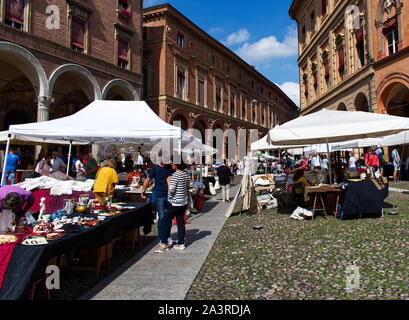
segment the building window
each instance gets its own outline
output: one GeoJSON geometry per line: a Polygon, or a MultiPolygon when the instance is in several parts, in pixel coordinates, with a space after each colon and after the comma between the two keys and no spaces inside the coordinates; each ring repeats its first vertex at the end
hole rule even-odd
{"type": "Polygon", "coordinates": [[[311,27],[313,33],[315,30],[316,24],[316,20],[314,10],[311,14],[311,27]]]}
{"type": "Polygon", "coordinates": [[[356,45],[358,60],[358,68],[362,68],[365,64],[365,51],[363,37],[363,28],[361,28],[356,32],[355,36],[356,40],[356,45]]]}
{"type": "Polygon", "coordinates": [[[262,105],[261,110],[261,123],[263,127],[265,124],[265,109],[264,105],[262,105]]]}
{"type": "Polygon", "coordinates": [[[182,47],[183,49],[184,47],[184,35],[182,33],[178,32],[177,33],[177,42],[178,46],[182,47]]]}
{"type": "Polygon", "coordinates": [[[255,85],[255,83],[253,79],[251,82],[251,88],[254,89],[255,85]]]}
{"type": "Polygon", "coordinates": [[[203,107],[205,106],[205,82],[204,78],[199,78],[198,81],[198,99],[198,104],[203,107]]]}
{"type": "Polygon", "coordinates": [[[118,10],[120,14],[124,17],[129,18],[127,19],[131,18],[132,14],[131,5],[131,1],[129,0],[118,0],[118,10]]]}
{"type": "Polygon", "coordinates": [[[20,30],[24,30],[24,21],[25,1],[23,0],[6,0],[5,3],[5,24],[11,26],[20,30]]]}
{"type": "Polygon", "coordinates": [[[388,54],[389,56],[398,52],[398,44],[399,40],[398,29],[394,29],[396,30],[393,30],[386,35],[388,44],[388,54]]]}
{"type": "Polygon", "coordinates": [[[244,98],[242,100],[242,120],[246,120],[246,102],[244,98]]]}
{"type": "Polygon", "coordinates": [[[179,66],[177,66],[177,98],[183,100],[185,99],[185,70],[183,67],[179,66]]]}
{"type": "Polygon", "coordinates": [[[305,44],[306,42],[306,30],[305,25],[302,29],[302,43],[305,44]]]}
{"type": "Polygon", "coordinates": [[[314,72],[313,76],[314,82],[313,84],[315,96],[317,99],[318,95],[318,76],[317,72],[314,72]]]}
{"type": "Polygon", "coordinates": [[[327,60],[324,64],[324,69],[325,73],[324,76],[326,85],[326,89],[329,90],[330,88],[330,76],[329,67],[329,63],[327,60]]]}
{"type": "Polygon", "coordinates": [[[273,112],[271,108],[270,107],[269,114],[269,122],[271,129],[273,126],[273,112]]]}
{"type": "Polygon", "coordinates": [[[83,20],[75,16],[71,16],[71,48],[78,51],[83,52],[85,52],[85,42],[86,26],[86,22],[83,20]]]}
{"type": "Polygon", "coordinates": [[[386,21],[383,25],[383,29],[382,31],[385,35],[388,47],[388,54],[389,56],[398,52],[399,35],[398,28],[397,17],[395,16],[386,21]]]}
{"type": "Polygon", "coordinates": [[[220,86],[216,86],[216,98],[215,102],[216,105],[216,109],[219,113],[221,110],[221,91],[222,91],[220,86]]]}
{"type": "Polygon", "coordinates": [[[321,0],[322,15],[325,16],[327,12],[327,1],[329,0],[321,0]]]}
{"type": "Polygon", "coordinates": [[[124,69],[128,69],[129,63],[129,43],[127,40],[120,38],[118,38],[117,43],[118,50],[118,54],[117,65],[122,68],[124,69]]]}
{"type": "Polygon", "coordinates": [[[252,122],[255,123],[256,123],[256,108],[253,104],[252,111],[252,122]]]}
{"type": "Polygon", "coordinates": [[[231,92],[230,99],[230,116],[234,117],[235,115],[235,95],[232,93],[231,92]]]}
{"type": "Polygon", "coordinates": [[[340,79],[342,82],[345,78],[345,71],[344,54],[344,49],[342,46],[338,51],[338,57],[339,67],[338,67],[340,79]]]}

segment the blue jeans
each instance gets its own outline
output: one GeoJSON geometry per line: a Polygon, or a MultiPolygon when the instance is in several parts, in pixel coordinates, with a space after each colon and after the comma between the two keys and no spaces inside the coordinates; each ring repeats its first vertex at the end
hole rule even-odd
{"type": "Polygon", "coordinates": [[[158,231],[158,236],[161,241],[165,233],[166,229],[164,229],[163,224],[163,220],[165,216],[165,211],[168,205],[167,197],[156,197],[155,201],[156,207],[158,214],[158,219],[157,223],[158,231]]]}
{"type": "Polygon", "coordinates": [[[161,239],[161,243],[167,243],[167,239],[170,237],[171,228],[172,224],[172,220],[176,217],[177,222],[178,238],[178,245],[184,244],[185,236],[185,213],[188,205],[177,207],[179,206],[172,206],[169,202],[166,212],[165,217],[163,220],[163,228],[165,231],[165,233],[161,239]]]}
{"type": "Polygon", "coordinates": [[[357,171],[356,167],[350,167],[349,171],[352,172],[358,173],[357,172],[357,171]]]}
{"type": "Polygon", "coordinates": [[[3,186],[7,185],[8,176],[9,178],[10,176],[11,185],[13,185],[15,184],[16,172],[15,170],[5,170],[5,173],[3,182],[3,186]]]}

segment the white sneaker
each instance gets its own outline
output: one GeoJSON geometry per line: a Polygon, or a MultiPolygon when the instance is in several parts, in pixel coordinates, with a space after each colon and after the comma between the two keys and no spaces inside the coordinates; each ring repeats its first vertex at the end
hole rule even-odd
{"type": "Polygon", "coordinates": [[[185,250],[185,245],[184,244],[178,245],[180,244],[175,244],[174,247],[174,249],[181,250],[185,250]]]}

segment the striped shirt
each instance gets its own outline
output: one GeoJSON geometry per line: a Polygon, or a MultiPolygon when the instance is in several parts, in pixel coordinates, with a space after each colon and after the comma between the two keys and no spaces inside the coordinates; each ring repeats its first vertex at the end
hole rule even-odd
{"type": "Polygon", "coordinates": [[[184,173],[180,171],[176,171],[171,178],[168,196],[168,200],[172,206],[184,206],[188,204],[189,198],[189,190],[191,182],[188,176],[184,173]]]}

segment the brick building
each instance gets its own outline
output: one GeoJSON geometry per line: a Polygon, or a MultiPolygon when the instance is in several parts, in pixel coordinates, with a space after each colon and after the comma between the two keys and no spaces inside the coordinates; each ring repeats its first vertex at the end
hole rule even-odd
{"type": "Polygon", "coordinates": [[[201,133],[202,139],[206,141],[205,130],[210,129],[233,129],[237,133],[239,129],[258,129],[261,136],[277,124],[283,123],[297,117],[297,107],[280,89],[226,47],[202,30],[169,4],[166,4],[143,9],[143,31],[144,43],[143,66],[144,84],[142,96],[162,119],[170,123],[180,122],[183,129],[195,128],[201,133]]]}
{"type": "Polygon", "coordinates": [[[325,108],[343,110],[375,112],[409,116],[409,32],[409,7],[401,0],[294,0],[289,11],[290,16],[297,21],[299,34],[299,57],[298,61],[300,72],[301,114],[306,114],[325,108]]]}
{"type": "Polygon", "coordinates": [[[10,124],[41,121],[57,118],[74,113],[96,99],[139,100],[142,83],[142,0],[52,0],[44,1],[22,0],[1,0],[0,25],[0,130],[7,130],[10,124]]]}

